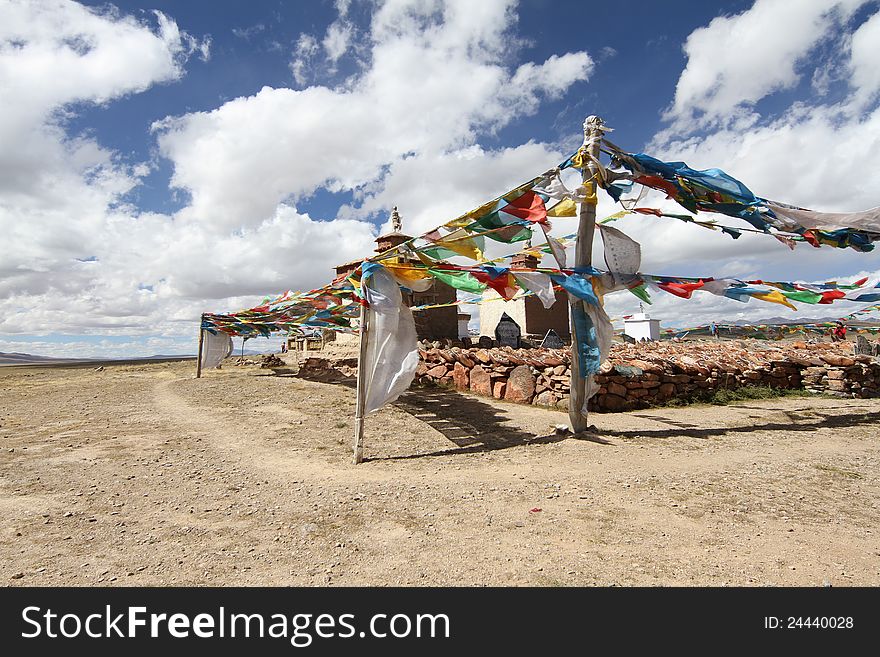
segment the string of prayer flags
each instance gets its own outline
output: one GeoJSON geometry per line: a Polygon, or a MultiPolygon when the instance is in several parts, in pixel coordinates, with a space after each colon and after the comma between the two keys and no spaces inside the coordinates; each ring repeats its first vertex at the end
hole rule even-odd
{"type": "MultiPolygon", "coordinates": [[[[612,156],[612,164],[626,170],[614,172],[617,177],[625,177],[636,183],[664,192],[667,196],[692,213],[702,211],[719,213],[745,220],[761,232],[769,233],[771,229],[801,235],[804,240],[816,247],[827,245],[865,252],[874,249],[872,242],[880,240],[880,207],[860,213],[846,214],[819,213],[768,200],[757,196],[741,182],[719,169],[694,170],[682,162],[665,162],[644,153],[626,153],[606,140],[602,144],[612,156]]],[[[606,184],[606,189],[615,201],[621,202],[620,190],[606,184]]],[[[727,229],[725,233],[737,239],[736,229],[727,229]]]]}

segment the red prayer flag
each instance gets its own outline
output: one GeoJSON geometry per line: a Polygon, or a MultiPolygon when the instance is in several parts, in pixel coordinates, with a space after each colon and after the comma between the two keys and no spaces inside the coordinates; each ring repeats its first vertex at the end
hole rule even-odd
{"type": "Polygon", "coordinates": [[[528,191],[509,204],[499,210],[510,215],[536,223],[545,223],[547,218],[547,211],[542,197],[533,191],[528,191]]]}
{"type": "Polygon", "coordinates": [[[658,283],[658,287],[676,296],[687,299],[690,299],[693,291],[703,287],[704,283],[701,279],[701,281],[689,283],[666,283],[664,282],[658,283]]]}
{"type": "Polygon", "coordinates": [[[821,293],[822,299],[817,303],[822,304],[830,304],[836,299],[845,298],[845,293],[839,290],[832,290],[830,291],[826,291],[821,293]]]}

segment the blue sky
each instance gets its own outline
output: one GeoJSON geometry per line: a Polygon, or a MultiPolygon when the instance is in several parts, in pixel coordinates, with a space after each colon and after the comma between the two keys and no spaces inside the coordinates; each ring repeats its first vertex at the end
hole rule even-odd
{"type": "MultiPolygon", "coordinates": [[[[7,242],[0,254],[0,350],[52,355],[142,355],[193,352],[198,313],[247,307],[280,290],[312,288],[329,280],[332,265],[363,256],[396,203],[410,232],[426,230],[549,168],[579,145],[584,116],[598,113],[616,130],[608,136],[624,148],[729,171],[760,195],[831,212],[880,206],[880,168],[872,166],[880,149],[879,77],[880,7],[875,0],[603,3],[495,0],[478,3],[434,0],[363,0],[312,2],[94,2],[0,1],[0,82],[5,110],[0,117],[0,229],[7,242]]],[[[771,238],[744,236],[739,240],[668,220],[626,218],[615,225],[642,242],[644,272],[807,281],[877,274],[877,255],[800,246],[792,253],[771,238]]],[[[669,326],[786,314],[785,308],[752,302],[746,305],[698,293],[692,301],[660,297],[651,311],[669,326]]],[[[635,300],[624,293],[607,299],[611,315],[632,312],[635,300]]],[[[843,314],[855,306],[808,308],[800,316],[843,314]]],[[[599,214],[615,211],[610,199],[601,200],[599,214]]]]}

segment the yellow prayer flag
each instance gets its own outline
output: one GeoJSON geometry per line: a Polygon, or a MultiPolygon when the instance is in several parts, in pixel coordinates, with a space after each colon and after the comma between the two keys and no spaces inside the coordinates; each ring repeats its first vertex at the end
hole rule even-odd
{"type": "Polygon", "coordinates": [[[482,251],[471,237],[465,239],[457,239],[453,241],[447,241],[443,240],[432,243],[436,246],[442,247],[459,254],[478,261],[482,261],[484,257],[482,251]]]}
{"type": "Polygon", "coordinates": [[[797,310],[797,307],[792,304],[779,290],[773,290],[765,293],[754,293],[750,296],[764,301],[776,303],[789,307],[793,310],[797,310]]]}
{"type": "Polygon", "coordinates": [[[572,199],[567,198],[547,210],[547,215],[551,217],[573,217],[577,216],[577,204],[572,199]]]}
{"type": "Polygon", "coordinates": [[[433,283],[433,277],[424,269],[416,267],[409,263],[401,262],[387,267],[398,283],[412,290],[422,292],[430,288],[433,283]]]}

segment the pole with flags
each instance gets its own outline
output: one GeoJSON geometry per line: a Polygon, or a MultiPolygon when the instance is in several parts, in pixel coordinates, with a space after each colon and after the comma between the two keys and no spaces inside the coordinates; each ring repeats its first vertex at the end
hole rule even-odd
{"type": "MultiPolygon", "coordinates": [[[[585,163],[583,170],[583,184],[587,198],[579,205],[579,221],[576,246],[575,268],[592,266],[592,248],[596,221],[597,183],[599,172],[598,160],[601,140],[605,132],[605,122],[598,116],[588,116],[584,124],[584,140],[583,147],[585,163]]],[[[581,372],[577,351],[577,346],[583,337],[578,335],[575,314],[583,309],[585,302],[569,294],[571,322],[572,348],[569,416],[572,432],[577,433],[585,431],[588,426],[586,399],[588,380],[592,375],[581,372]]]]}

